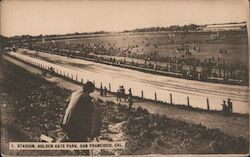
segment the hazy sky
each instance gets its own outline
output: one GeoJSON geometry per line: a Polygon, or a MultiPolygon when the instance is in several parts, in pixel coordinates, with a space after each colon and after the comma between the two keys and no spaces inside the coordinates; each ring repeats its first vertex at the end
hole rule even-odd
{"type": "Polygon", "coordinates": [[[41,1],[37,0],[1,0],[1,34],[7,36],[28,34],[32,35],[47,34],[58,34],[78,32],[101,31],[99,30],[110,31],[118,31],[155,26],[183,25],[192,23],[199,24],[203,24],[229,22],[236,22],[247,21],[249,12],[248,7],[248,0],[188,0],[146,1],[141,0],[139,1],[91,1],[69,0],[45,0],[41,1]]]}

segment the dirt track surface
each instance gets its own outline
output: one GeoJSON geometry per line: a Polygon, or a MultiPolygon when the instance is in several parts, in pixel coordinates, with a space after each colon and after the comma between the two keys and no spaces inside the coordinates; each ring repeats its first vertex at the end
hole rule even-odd
{"type": "MultiPolygon", "coordinates": [[[[153,102],[143,101],[137,101],[134,103],[134,107],[142,106],[140,107],[145,108],[151,113],[158,113],[161,115],[165,115],[169,118],[177,119],[188,122],[189,123],[200,124],[207,127],[211,129],[219,129],[225,133],[230,135],[237,136],[241,136],[245,138],[246,139],[248,139],[249,135],[249,126],[248,128],[249,121],[248,117],[234,116],[226,117],[221,115],[217,113],[207,112],[199,112],[185,109],[181,108],[178,106],[165,106],[161,104],[153,102]]],[[[46,79],[52,82],[54,82],[59,86],[67,89],[74,90],[81,88],[80,86],[64,80],[60,78],[56,77],[48,77],[44,79],[46,79]]],[[[4,58],[9,61],[33,73],[41,73],[41,71],[35,68],[14,59],[5,56],[4,58]]],[[[100,98],[103,100],[116,101],[116,96],[115,98],[112,94],[106,97],[100,97],[98,91],[95,91],[92,96],[100,98]]],[[[126,104],[128,103],[122,102],[122,104],[126,104]]]]}
{"type": "Polygon", "coordinates": [[[33,51],[26,51],[29,52],[24,54],[16,53],[10,53],[12,55],[46,65],[51,66],[60,71],[67,73],[75,78],[76,76],[80,79],[93,81],[94,79],[98,87],[101,83],[107,87],[110,82],[111,84],[113,93],[122,84],[126,90],[132,87],[132,94],[136,96],[141,96],[141,91],[144,90],[144,97],[150,99],[155,99],[154,93],[157,93],[157,100],[170,102],[170,98],[169,94],[172,93],[173,97],[173,104],[187,104],[187,97],[188,95],[192,107],[207,109],[207,97],[209,100],[210,109],[215,110],[221,110],[223,100],[231,99],[233,103],[233,110],[237,113],[248,113],[248,87],[246,86],[226,85],[214,83],[209,83],[175,78],[150,74],[128,69],[111,66],[78,59],[71,59],[61,56],[41,52],[37,53],[33,51]]]}

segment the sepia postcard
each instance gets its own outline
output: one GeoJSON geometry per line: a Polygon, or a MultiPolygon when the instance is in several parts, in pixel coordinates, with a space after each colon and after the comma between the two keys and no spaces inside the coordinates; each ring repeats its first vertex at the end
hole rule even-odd
{"type": "Polygon", "coordinates": [[[249,156],[249,20],[249,0],[241,0],[117,0],[0,0],[0,95],[1,117],[1,155],[6,156],[188,156],[249,156]]]}

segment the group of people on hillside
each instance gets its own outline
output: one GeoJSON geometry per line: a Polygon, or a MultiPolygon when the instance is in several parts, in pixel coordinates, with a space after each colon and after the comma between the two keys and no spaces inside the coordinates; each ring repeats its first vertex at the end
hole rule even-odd
{"type": "Polygon", "coordinates": [[[222,109],[222,114],[226,116],[227,115],[229,115],[233,113],[233,105],[230,98],[228,98],[227,105],[225,100],[223,100],[222,109]]]}
{"type": "Polygon", "coordinates": [[[125,103],[128,98],[129,105],[129,109],[131,109],[133,104],[133,100],[132,89],[130,88],[129,87],[128,94],[126,94],[124,86],[120,86],[118,90],[117,91],[117,101],[121,102],[121,98],[124,98],[125,103]]]}
{"type": "MultiPolygon", "coordinates": [[[[124,86],[119,86],[119,90],[118,88],[116,95],[117,101],[121,102],[122,99],[124,99],[125,103],[128,99],[129,104],[129,108],[131,108],[133,104],[133,100],[132,97],[133,99],[132,93],[132,89],[130,88],[129,87],[128,94],[126,94],[126,90],[125,90],[124,86]]],[[[108,91],[107,87],[105,86],[104,85],[104,89],[101,83],[100,90],[100,96],[107,96],[107,93],[110,92],[112,91],[108,91]]]]}
{"type": "Polygon", "coordinates": [[[108,92],[106,85],[103,89],[103,86],[101,84],[100,91],[100,96],[107,96],[107,92],[108,92]]]}

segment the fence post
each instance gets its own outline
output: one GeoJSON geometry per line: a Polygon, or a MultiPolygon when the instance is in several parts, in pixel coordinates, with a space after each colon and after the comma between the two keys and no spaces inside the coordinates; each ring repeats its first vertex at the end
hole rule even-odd
{"type": "Polygon", "coordinates": [[[109,91],[111,91],[111,84],[109,82],[109,91]]]}
{"type": "Polygon", "coordinates": [[[172,99],[172,93],[170,93],[170,104],[173,104],[172,99]]]}
{"type": "Polygon", "coordinates": [[[76,80],[78,83],[78,73],[76,76],[76,80]]]}
{"type": "Polygon", "coordinates": [[[190,106],[189,97],[187,97],[187,105],[190,106]]]}
{"type": "Polygon", "coordinates": [[[157,101],[157,93],[155,91],[155,101],[157,101]]]}
{"type": "Polygon", "coordinates": [[[209,101],[208,97],[207,100],[207,110],[210,110],[209,101]]]}
{"type": "Polygon", "coordinates": [[[73,74],[71,74],[71,77],[73,81],[73,74]]]}
{"type": "Polygon", "coordinates": [[[144,98],[143,89],[141,92],[141,98],[143,99],[144,98]]]}
{"type": "Polygon", "coordinates": [[[83,85],[83,78],[81,78],[81,82],[83,85]]]}

